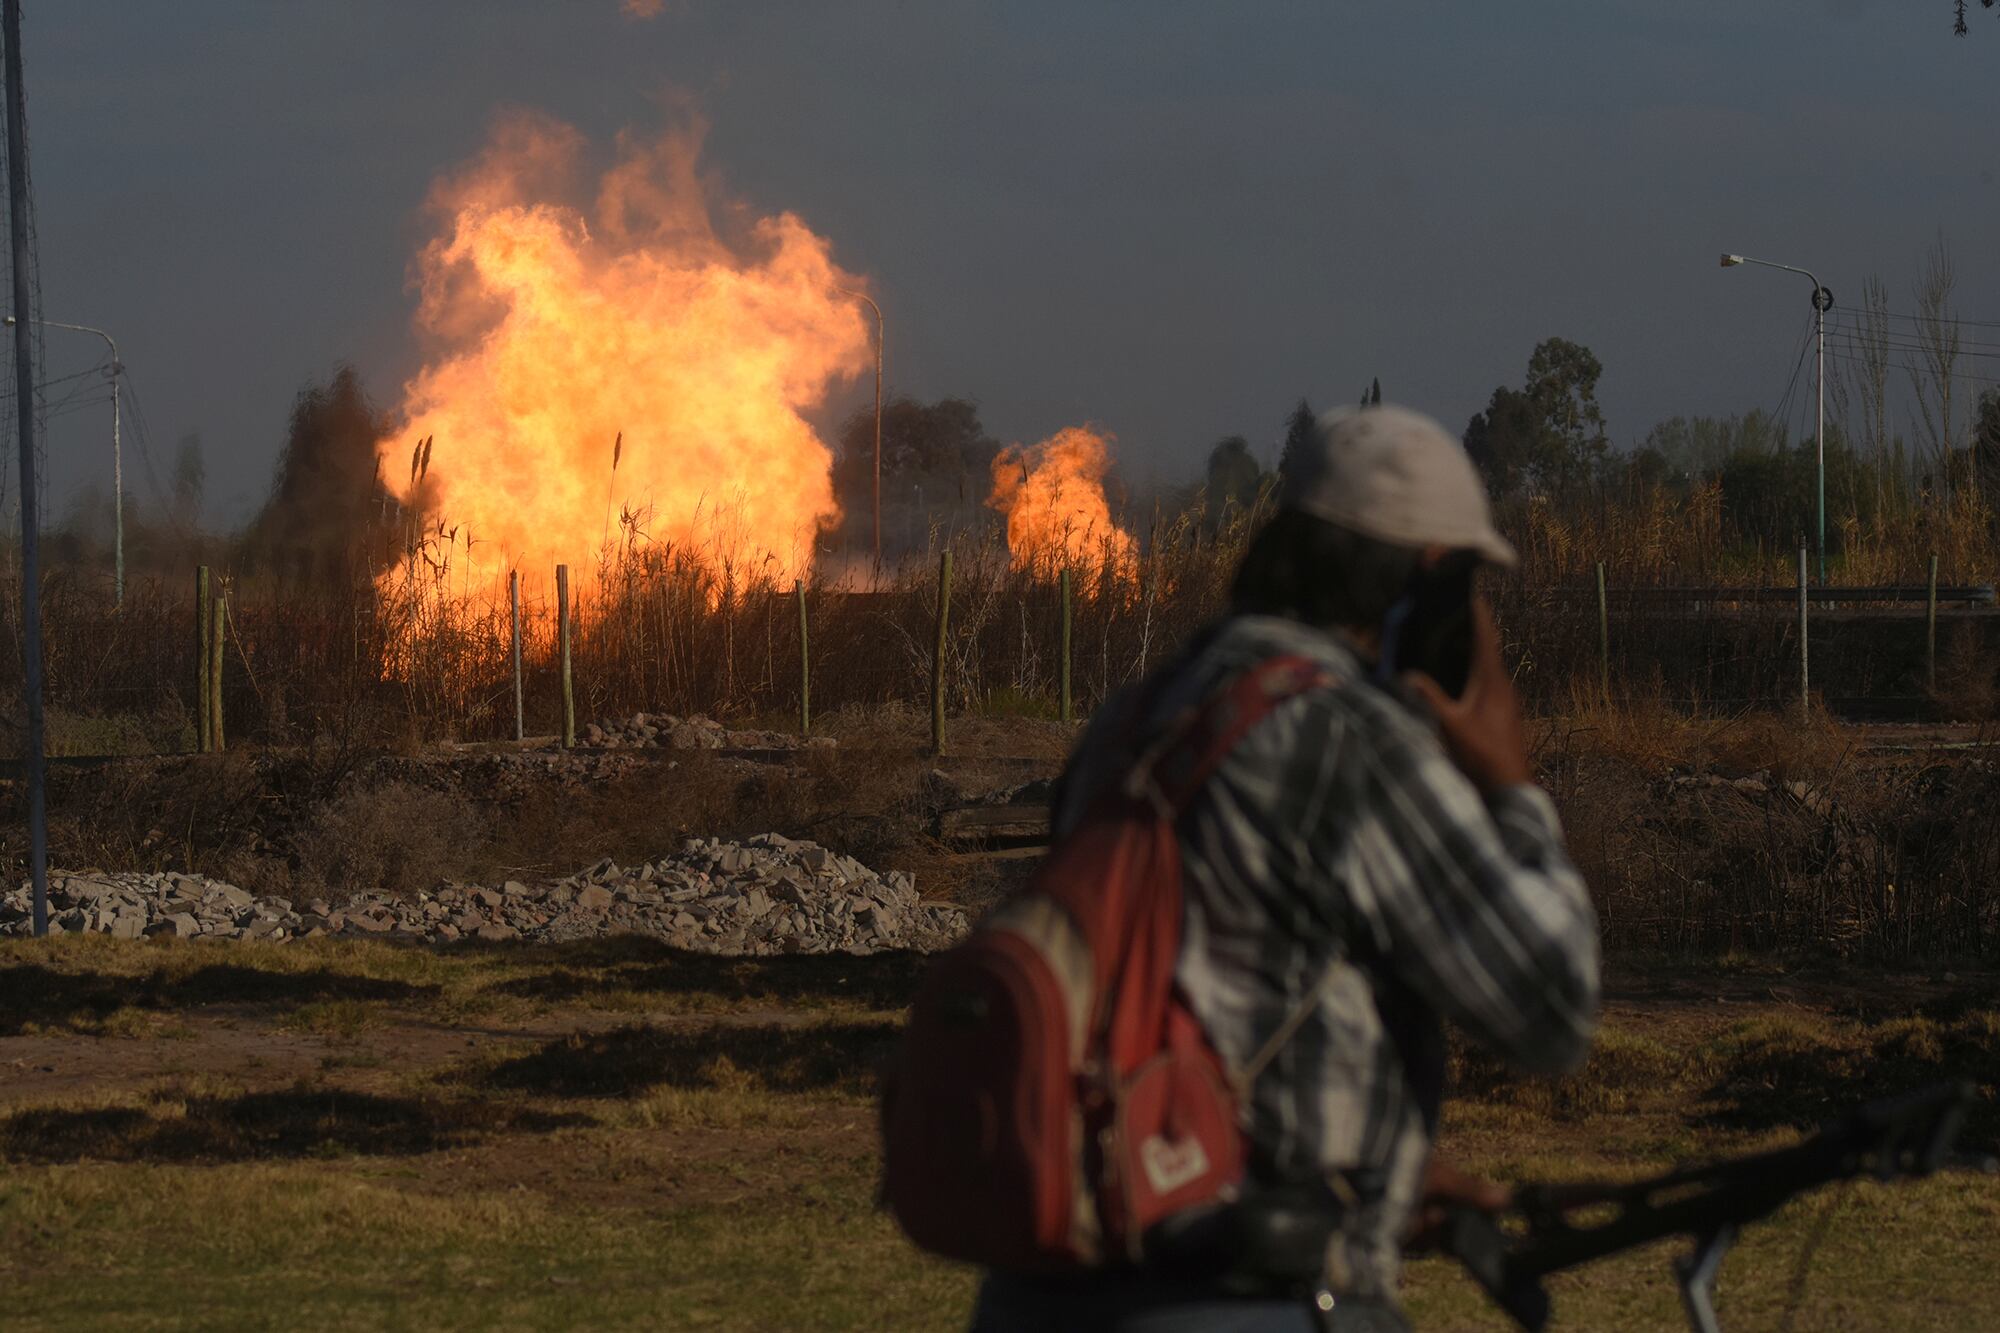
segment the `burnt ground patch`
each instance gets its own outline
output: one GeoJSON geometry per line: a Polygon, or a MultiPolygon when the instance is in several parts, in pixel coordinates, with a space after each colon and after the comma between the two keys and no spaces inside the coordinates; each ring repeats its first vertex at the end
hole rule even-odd
{"type": "Polygon", "coordinates": [[[284,1158],[421,1154],[473,1142],[491,1133],[537,1133],[592,1123],[587,1116],[468,1101],[393,1096],[304,1084],[290,1089],[227,1093],[160,1087],[136,1103],[90,1108],[57,1106],[20,1110],[0,1120],[0,1156],[11,1162],[45,1164],[93,1161],[144,1163],[213,1163],[284,1158]]]}
{"type": "Polygon", "coordinates": [[[1959,1141],[1964,1149],[1982,1152],[2000,1151],[2000,1010],[1970,1010],[1944,1022],[1918,1015],[1839,1032],[1797,1022],[1753,1022],[1720,1043],[1714,1057],[1715,1074],[1702,1093],[1710,1108],[1699,1123],[1733,1129],[1808,1128],[1831,1120],[1863,1102],[1953,1080],[1970,1080],[1978,1092],[1959,1141]]]}
{"type": "Polygon", "coordinates": [[[532,956],[551,960],[546,970],[494,983],[495,993],[546,1001],[570,1001],[620,991],[671,997],[699,997],[723,1003],[850,1004],[873,1009],[901,1009],[909,1003],[928,961],[927,955],[904,951],[871,954],[807,954],[760,957],[730,957],[679,950],[647,937],[628,934],[539,949],[532,956]]]}
{"type": "Polygon", "coordinates": [[[460,1076],[472,1087],[488,1090],[574,1098],[626,1098],[660,1087],[747,1090],[795,1094],[830,1091],[864,1094],[874,1090],[878,1066],[891,1050],[900,1028],[887,1021],[769,1025],[723,1024],[689,1028],[630,1025],[602,1032],[580,1033],[548,1041],[534,1051],[460,1076]]]}
{"type": "Polygon", "coordinates": [[[326,968],[297,971],[270,970],[231,963],[207,964],[183,971],[162,967],[136,975],[58,970],[35,962],[0,963],[0,1036],[16,1035],[32,1026],[57,1027],[101,1019],[127,1006],[163,1012],[226,1004],[288,1006],[321,1001],[420,1001],[439,992],[436,985],[365,976],[326,968]]]}

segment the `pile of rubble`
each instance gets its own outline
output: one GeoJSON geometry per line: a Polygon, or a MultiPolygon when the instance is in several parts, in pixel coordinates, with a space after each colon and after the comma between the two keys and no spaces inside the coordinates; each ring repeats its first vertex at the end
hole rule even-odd
{"type": "Polygon", "coordinates": [[[602,720],[588,724],[578,738],[585,745],[613,748],[771,750],[832,746],[832,738],[807,738],[791,733],[757,730],[732,730],[705,716],[679,717],[641,712],[625,719],[602,720]]]}
{"type": "MultiPolygon", "coordinates": [[[[195,875],[121,873],[51,874],[51,932],[102,932],[121,938],[161,935],[280,940],[342,934],[430,941],[572,940],[621,933],[651,934],[678,948],[720,954],[871,953],[886,949],[937,950],[959,939],[969,927],[965,913],[953,906],[922,903],[908,873],[881,874],[814,843],[765,834],[742,843],[693,838],[675,855],[628,868],[607,860],[576,876],[531,885],[514,880],[492,887],[451,884],[406,898],[362,893],[338,908],[318,900],[297,904],[280,897],[258,897],[234,886],[195,875]]],[[[0,936],[30,934],[29,890],[25,886],[0,897],[0,936]]]]}

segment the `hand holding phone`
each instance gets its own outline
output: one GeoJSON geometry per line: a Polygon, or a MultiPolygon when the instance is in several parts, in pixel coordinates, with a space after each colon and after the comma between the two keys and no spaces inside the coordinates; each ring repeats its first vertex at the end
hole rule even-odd
{"type": "Polygon", "coordinates": [[[1518,696],[1501,654],[1498,628],[1483,597],[1470,600],[1471,651],[1465,688],[1456,698],[1424,670],[1406,670],[1399,679],[1427,705],[1437,724],[1447,751],[1471,780],[1483,790],[1533,782],[1518,696]]]}
{"type": "Polygon", "coordinates": [[[1471,551],[1453,551],[1413,575],[1405,594],[1391,611],[1383,627],[1380,668],[1385,681],[1405,671],[1418,671],[1428,676],[1454,698],[1463,695],[1468,685],[1474,645],[1472,610],[1480,558],[1471,551]]]}

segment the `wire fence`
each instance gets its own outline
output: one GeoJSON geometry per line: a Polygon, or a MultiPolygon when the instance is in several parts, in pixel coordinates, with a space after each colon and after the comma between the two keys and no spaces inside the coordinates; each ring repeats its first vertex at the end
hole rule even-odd
{"type": "MultiPolygon", "coordinates": [[[[794,727],[808,687],[814,715],[900,703],[923,707],[941,690],[946,713],[1057,715],[1066,663],[1078,717],[1144,674],[1224,608],[1241,536],[1189,528],[1156,536],[1126,579],[1097,578],[1079,569],[1066,603],[1053,571],[1022,571],[990,539],[957,541],[944,658],[936,661],[939,573],[935,558],[913,560],[863,592],[820,583],[737,585],[701,564],[601,569],[575,583],[570,670],[577,724],[646,711],[794,727]]],[[[1661,577],[1607,572],[1602,596],[1596,582],[1495,579],[1490,588],[1511,664],[1530,708],[1559,712],[1584,695],[1641,696],[1690,707],[1781,707],[1798,702],[1804,685],[1838,711],[1882,717],[1942,717],[1990,708],[1993,651],[2000,618],[1989,605],[1941,604],[1893,589],[1894,599],[1809,607],[1802,655],[1798,607],[1741,588],[1676,589],[1661,577]]],[[[286,745],[322,740],[364,745],[511,738],[515,728],[514,621],[506,588],[452,591],[391,580],[340,589],[255,578],[229,579],[217,573],[227,607],[221,693],[227,740],[286,745]]],[[[47,677],[56,753],[193,749],[202,677],[193,570],[184,578],[136,577],[117,611],[99,580],[64,574],[44,581],[47,677]]],[[[560,734],[563,699],[554,570],[520,574],[521,713],[528,736],[560,734]]],[[[0,587],[0,615],[10,648],[0,666],[0,696],[20,700],[19,583],[0,587]]]]}

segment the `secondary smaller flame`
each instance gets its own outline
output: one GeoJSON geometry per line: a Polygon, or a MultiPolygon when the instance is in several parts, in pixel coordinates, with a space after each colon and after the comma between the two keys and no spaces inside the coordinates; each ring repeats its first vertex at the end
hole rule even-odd
{"type": "Polygon", "coordinates": [[[987,505],[1006,516],[1008,545],[1013,568],[1052,579],[1065,567],[1082,571],[1093,588],[1103,577],[1123,583],[1136,578],[1137,544],[1112,518],[1103,483],[1111,465],[1111,436],[1088,427],[1069,427],[1032,446],[1008,446],[992,462],[994,486],[987,505]]]}

